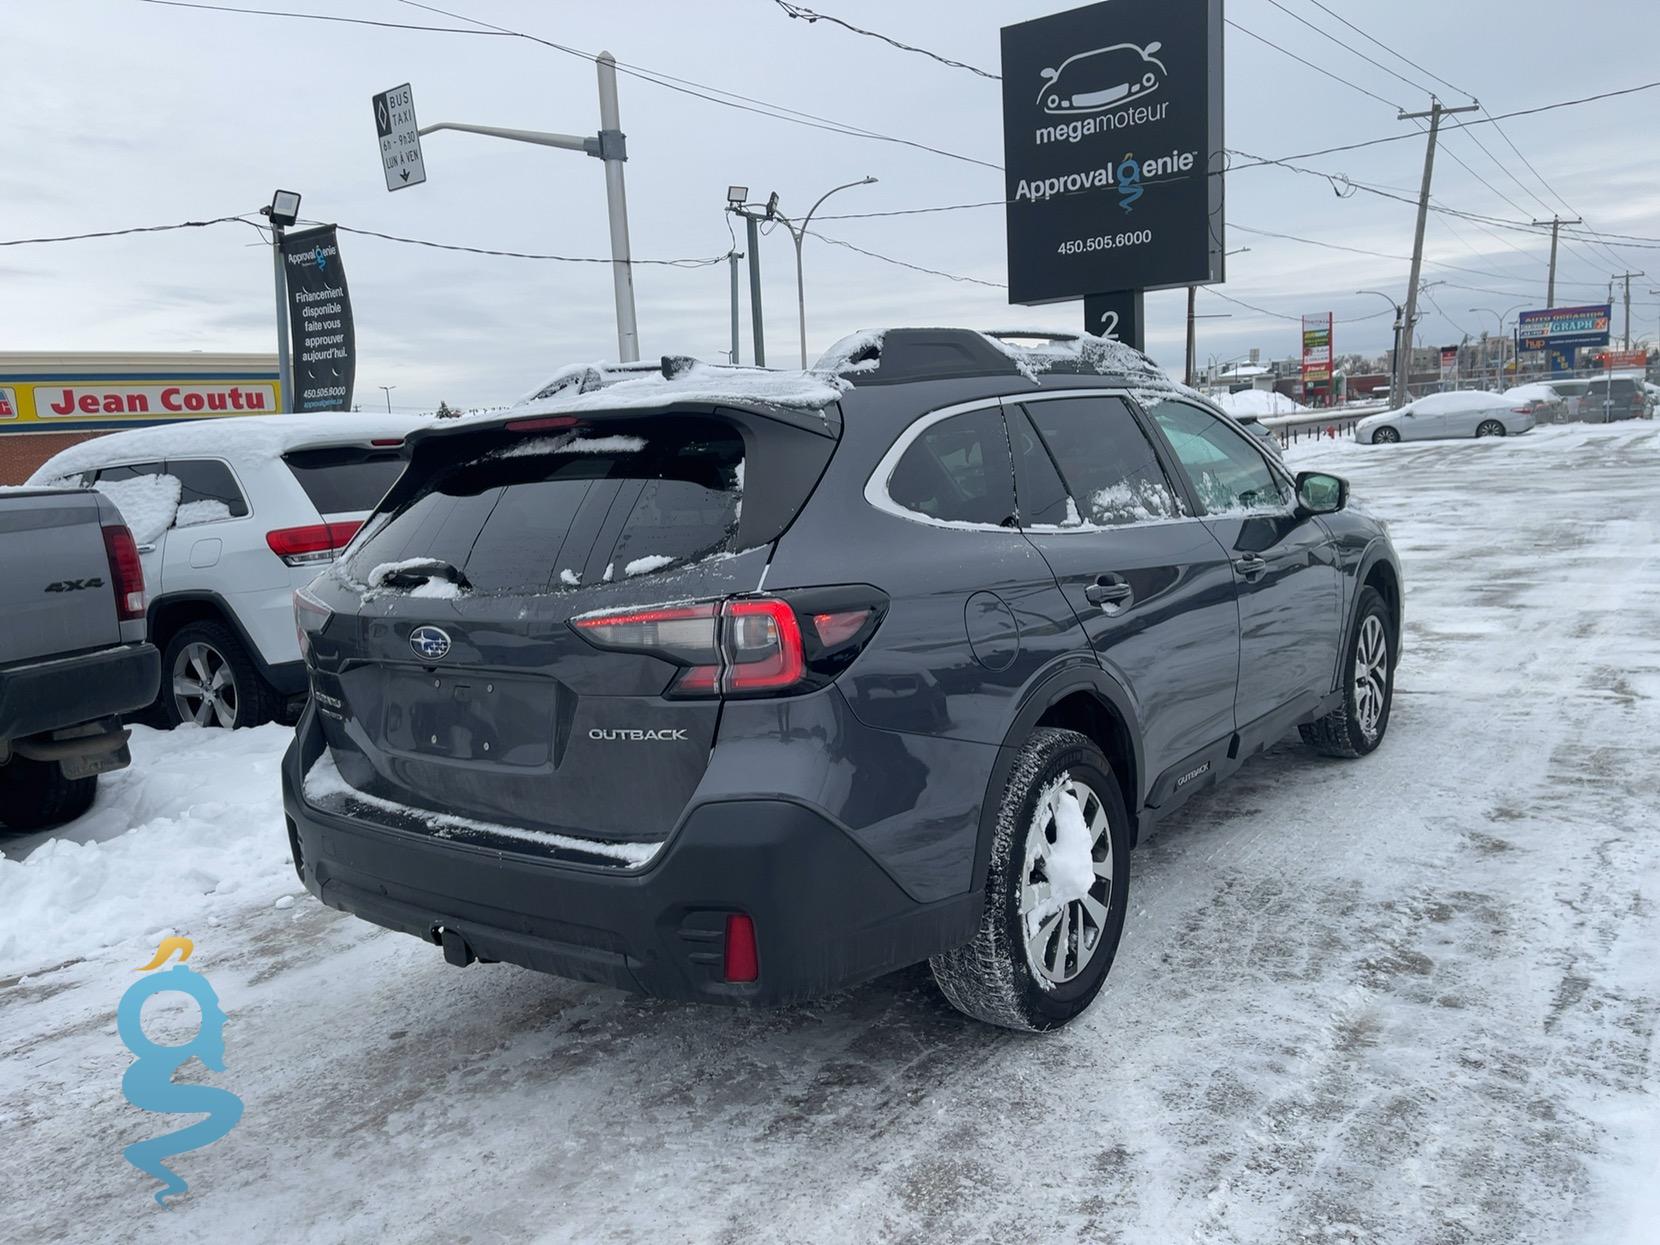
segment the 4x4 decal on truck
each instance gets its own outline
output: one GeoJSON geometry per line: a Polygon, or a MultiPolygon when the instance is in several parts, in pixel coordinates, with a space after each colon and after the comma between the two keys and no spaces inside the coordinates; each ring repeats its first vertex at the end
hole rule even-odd
{"type": "Polygon", "coordinates": [[[47,585],[44,590],[50,593],[57,593],[100,588],[104,586],[104,582],[100,576],[86,579],[57,581],[47,585]]]}

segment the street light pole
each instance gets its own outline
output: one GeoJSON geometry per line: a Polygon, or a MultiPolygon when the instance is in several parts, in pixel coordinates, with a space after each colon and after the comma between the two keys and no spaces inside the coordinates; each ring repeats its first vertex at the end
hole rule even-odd
{"type": "Polygon", "coordinates": [[[615,58],[603,50],[596,59],[601,126],[596,136],[578,136],[547,132],[446,122],[421,127],[417,132],[421,137],[440,130],[458,131],[565,150],[579,151],[603,161],[605,171],[619,355],[620,362],[636,362],[639,357],[638,336],[623,166],[627,158],[625,136],[620,129],[615,58]]]}
{"type": "Polygon", "coordinates": [[[1392,309],[1395,317],[1393,330],[1396,354],[1396,366],[1391,369],[1389,403],[1391,409],[1402,405],[1397,388],[1399,353],[1402,347],[1403,308],[1390,296],[1382,292],[1373,290],[1356,290],[1356,295],[1373,295],[1384,299],[1392,309]]]}
{"type": "Polygon", "coordinates": [[[390,414],[392,410],[390,399],[390,392],[398,386],[395,385],[382,385],[376,386],[382,389],[385,395],[387,413],[390,414]]]}
{"type": "Polygon", "coordinates": [[[789,232],[794,243],[797,269],[800,366],[806,370],[807,364],[803,262],[803,244],[811,219],[823,202],[832,195],[848,188],[876,183],[878,179],[868,175],[862,179],[835,187],[825,193],[812,205],[799,225],[793,223],[781,213],[774,213],[789,232]]]}

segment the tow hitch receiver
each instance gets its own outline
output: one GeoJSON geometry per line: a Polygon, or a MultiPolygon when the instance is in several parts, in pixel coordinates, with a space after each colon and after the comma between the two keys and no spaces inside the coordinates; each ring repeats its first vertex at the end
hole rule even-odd
{"type": "Polygon", "coordinates": [[[435,930],[437,940],[441,943],[446,962],[457,967],[464,967],[470,965],[477,958],[464,937],[457,931],[439,925],[435,930]]]}

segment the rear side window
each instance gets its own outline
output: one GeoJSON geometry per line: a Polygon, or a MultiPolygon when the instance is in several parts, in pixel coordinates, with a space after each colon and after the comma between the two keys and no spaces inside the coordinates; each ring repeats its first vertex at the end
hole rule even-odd
{"type": "Polygon", "coordinates": [[[933,424],[918,435],[899,460],[888,482],[887,495],[898,506],[938,521],[994,526],[1012,524],[1016,513],[1012,465],[1002,415],[995,407],[951,417],[933,424]]]}
{"type": "Polygon", "coordinates": [[[168,460],[164,471],[180,481],[180,498],[174,526],[182,526],[246,516],[250,511],[233,474],[225,463],[215,460],[168,460]]]}
{"type": "Polygon", "coordinates": [[[400,476],[407,462],[407,453],[401,449],[369,449],[354,447],[331,447],[293,451],[283,456],[285,462],[320,515],[371,511],[400,476]]]}
{"type": "Polygon", "coordinates": [[[1049,449],[1086,521],[1097,526],[1114,526],[1179,517],[1182,511],[1151,444],[1127,404],[1117,397],[1090,396],[1028,403],[1026,410],[1049,449]]]}
{"type": "Polygon", "coordinates": [[[639,426],[640,435],[542,437],[498,449],[438,473],[355,551],[344,570],[356,581],[367,582],[375,566],[419,557],[440,559],[460,569],[475,592],[535,591],[626,579],[682,566],[722,552],[733,552],[743,497],[744,441],[737,429],[711,421],[684,418],[639,426]]]}

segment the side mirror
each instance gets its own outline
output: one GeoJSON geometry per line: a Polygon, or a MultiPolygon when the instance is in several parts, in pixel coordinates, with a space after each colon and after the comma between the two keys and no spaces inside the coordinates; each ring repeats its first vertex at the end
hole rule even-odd
{"type": "Polygon", "coordinates": [[[1347,506],[1349,487],[1347,481],[1338,476],[1317,472],[1304,472],[1297,475],[1296,482],[1299,506],[1305,514],[1315,515],[1332,513],[1343,510],[1347,506]]]}

